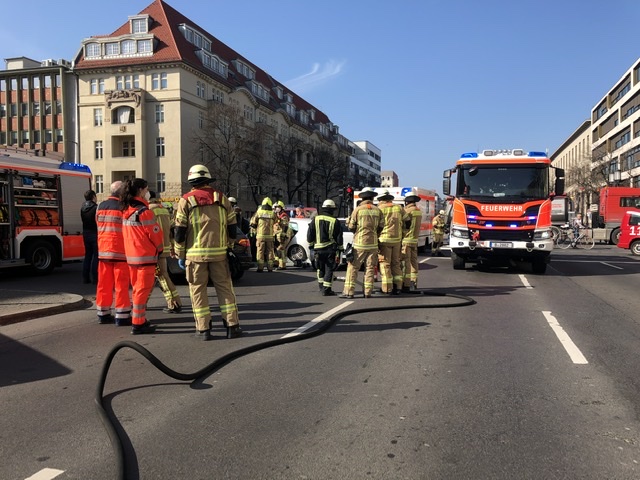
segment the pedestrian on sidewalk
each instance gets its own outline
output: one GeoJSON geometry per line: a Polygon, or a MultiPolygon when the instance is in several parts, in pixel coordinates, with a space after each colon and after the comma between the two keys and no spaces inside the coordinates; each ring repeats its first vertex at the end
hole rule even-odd
{"type": "Polygon", "coordinates": [[[83,263],[82,275],[84,284],[97,283],[98,277],[98,231],[96,219],[97,203],[97,197],[95,191],[91,190],[87,190],[84,194],[84,202],[81,207],[81,218],[83,226],[83,240],[85,252],[83,263]]]}

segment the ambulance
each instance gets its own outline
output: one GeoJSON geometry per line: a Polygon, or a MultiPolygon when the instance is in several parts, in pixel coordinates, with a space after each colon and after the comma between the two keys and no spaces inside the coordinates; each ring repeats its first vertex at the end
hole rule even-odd
{"type": "MultiPolygon", "coordinates": [[[[436,214],[436,204],[438,199],[438,195],[436,191],[418,187],[371,187],[379,196],[384,191],[388,190],[390,194],[394,196],[393,203],[404,206],[404,199],[406,195],[413,194],[420,196],[420,201],[416,204],[422,213],[421,227],[418,242],[418,250],[425,251],[427,247],[431,245],[433,239],[432,220],[436,214]]],[[[362,190],[355,190],[353,200],[353,208],[356,207],[360,199],[359,195],[362,190]]],[[[379,203],[375,197],[373,200],[374,204],[379,203]]]]}
{"type": "Polygon", "coordinates": [[[27,266],[34,274],[47,274],[63,262],[84,259],[84,248],[80,211],[85,192],[91,188],[91,173],[88,166],[56,160],[38,155],[39,151],[0,150],[0,268],[27,266]]]}

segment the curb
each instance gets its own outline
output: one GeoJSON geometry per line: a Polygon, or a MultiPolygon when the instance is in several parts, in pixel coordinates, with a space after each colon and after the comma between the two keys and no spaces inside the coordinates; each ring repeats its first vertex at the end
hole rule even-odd
{"type": "Polygon", "coordinates": [[[0,315],[0,326],[4,326],[46,316],[53,315],[79,309],[92,305],[92,302],[82,297],[78,296],[78,300],[61,304],[51,304],[37,308],[33,308],[20,312],[4,315],[0,315]]]}

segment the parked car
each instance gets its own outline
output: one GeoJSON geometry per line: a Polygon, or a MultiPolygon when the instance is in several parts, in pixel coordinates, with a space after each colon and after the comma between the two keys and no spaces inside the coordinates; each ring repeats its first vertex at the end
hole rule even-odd
{"type": "MultiPolygon", "coordinates": [[[[310,249],[307,239],[307,234],[310,222],[314,219],[307,219],[291,218],[290,225],[296,232],[287,247],[287,256],[294,266],[306,266],[310,265],[315,268],[313,261],[313,253],[310,249]]],[[[353,233],[349,231],[346,225],[346,218],[339,218],[338,221],[341,227],[343,234],[343,247],[346,248],[347,244],[353,242],[353,233]]],[[[344,255],[341,255],[341,264],[346,264],[346,260],[344,259],[344,255]]]]}
{"type": "MultiPolygon", "coordinates": [[[[232,280],[239,280],[243,275],[245,270],[252,268],[253,264],[250,246],[250,242],[246,234],[243,233],[237,225],[236,238],[234,244],[233,251],[244,268],[234,275],[232,273],[232,280]]],[[[169,275],[175,280],[184,279],[184,271],[178,265],[177,259],[169,257],[167,263],[169,275]]]]}

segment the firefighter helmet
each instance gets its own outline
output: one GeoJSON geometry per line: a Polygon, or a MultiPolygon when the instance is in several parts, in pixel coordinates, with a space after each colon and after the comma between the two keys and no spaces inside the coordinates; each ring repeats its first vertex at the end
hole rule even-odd
{"type": "Polygon", "coordinates": [[[234,205],[237,204],[237,201],[235,197],[229,196],[231,197],[228,197],[229,202],[234,205]]]}
{"type": "Polygon", "coordinates": [[[336,209],[336,205],[334,201],[330,199],[325,199],[322,205],[322,208],[327,209],[336,209]]]}
{"type": "Polygon", "coordinates": [[[382,201],[392,200],[395,198],[390,192],[388,189],[384,189],[386,190],[383,190],[382,195],[380,195],[378,196],[378,200],[384,200],[382,201]]]}
{"type": "Polygon", "coordinates": [[[445,211],[444,210],[440,210],[439,213],[440,215],[444,215],[445,213],[445,211]]]}
{"type": "Polygon", "coordinates": [[[283,209],[285,208],[285,205],[283,201],[281,200],[277,200],[274,206],[275,207],[279,207],[283,209]]]}
{"type": "Polygon", "coordinates": [[[363,199],[371,199],[377,196],[377,192],[376,192],[370,187],[366,187],[359,193],[359,197],[363,199]]]}
{"type": "Polygon", "coordinates": [[[404,197],[405,203],[415,203],[420,201],[421,200],[419,196],[416,193],[412,192],[407,195],[404,197]]]}
{"type": "Polygon", "coordinates": [[[267,206],[267,205],[271,207],[273,204],[272,205],[272,201],[269,197],[265,197],[262,202],[262,206],[267,206]]]}
{"type": "Polygon", "coordinates": [[[213,179],[208,169],[205,165],[198,164],[193,166],[189,169],[187,181],[191,184],[211,183],[213,179]]]}

